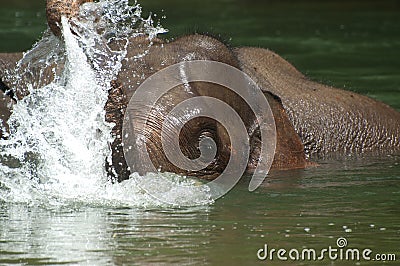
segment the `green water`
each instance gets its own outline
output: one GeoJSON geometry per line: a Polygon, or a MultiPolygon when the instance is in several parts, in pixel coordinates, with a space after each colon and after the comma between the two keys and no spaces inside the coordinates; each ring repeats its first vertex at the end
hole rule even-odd
{"type": "MultiPolygon", "coordinates": [[[[397,265],[400,258],[400,157],[395,155],[376,158],[351,158],[321,163],[320,167],[304,170],[273,172],[260,189],[253,193],[247,191],[248,180],[243,180],[233,191],[211,206],[181,209],[141,209],[78,205],[60,208],[51,208],[0,203],[0,264],[64,264],[85,263],[91,265],[115,264],[120,265],[143,265],[167,263],[197,265],[241,265],[266,264],[289,265],[287,262],[257,260],[257,251],[266,244],[272,248],[312,248],[319,250],[336,245],[337,238],[346,237],[349,248],[372,249],[374,253],[393,253],[397,255],[397,262],[386,262],[385,265],[397,265]]],[[[240,1],[236,0],[168,1],[145,0],[143,4],[145,12],[154,11],[160,16],[167,15],[162,24],[170,30],[167,38],[197,31],[219,35],[233,46],[249,45],[270,48],[287,59],[312,79],[365,94],[383,101],[400,110],[400,4],[396,1],[240,1]]],[[[22,51],[28,49],[45,28],[44,1],[11,1],[0,0],[0,52],[22,51]]],[[[294,265],[356,265],[356,261],[298,261],[294,265]]],[[[360,261],[359,265],[382,265],[376,261],[360,261]]]]}

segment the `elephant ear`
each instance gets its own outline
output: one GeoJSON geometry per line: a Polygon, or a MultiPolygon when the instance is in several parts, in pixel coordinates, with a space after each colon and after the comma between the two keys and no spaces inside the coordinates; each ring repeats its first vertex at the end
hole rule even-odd
{"type": "MultiPolygon", "coordinates": [[[[303,144],[299,136],[296,132],[290,121],[279,97],[269,92],[264,92],[264,95],[268,101],[274,117],[276,129],[276,134],[277,140],[275,154],[272,169],[290,169],[303,168],[311,164],[306,158],[303,144]]],[[[261,145],[251,145],[257,149],[250,152],[252,157],[258,158],[259,153],[257,148],[261,145]]],[[[258,134],[253,135],[253,141],[261,141],[258,134]]]]}
{"type": "Polygon", "coordinates": [[[304,82],[307,78],[292,65],[277,54],[267,49],[250,47],[236,48],[234,52],[238,58],[241,69],[259,84],[260,88],[265,92],[270,92],[280,97],[281,99],[286,100],[287,94],[287,90],[277,85],[292,81],[304,82]]]}
{"type": "MultiPolygon", "coordinates": [[[[238,48],[233,51],[237,55],[241,69],[255,81],[263,92],[268,101],[274,116],[277,133],[277,145],[273,164],[271,168],[280,169],[286,169],[303,168],[310,164],[306,159],[303,143],[294,128],[283,105],[280,97],[274,94],[279,92],[270,81],[275,78],[283,78],[289,76],[297,78],[304,78],[304,76],[289,64],[283,64],[284,67],[276,69],[273,66],[277,64],[273,60],[279,60],[285,62],[283,59],[270,51],[265,49],[252,48],[238,48]],[[259,60],[248,54],[252,49],[256,49],[257,53],[249,53],[253,55],[272,58],[272,63],[268,60],[261,65],[259,60]]],[[[257,158],[259,152],[255,149],[251,155],[257,158]]],[[[256,134],[256,141],[262,141],[257,139],[256,134]]],[[[256,147],[261,145],[252,145],[256,147]]]]}

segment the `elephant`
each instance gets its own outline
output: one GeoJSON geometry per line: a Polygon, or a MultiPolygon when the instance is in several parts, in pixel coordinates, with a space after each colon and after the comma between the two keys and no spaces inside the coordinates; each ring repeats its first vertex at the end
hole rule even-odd
{"type": "MultiPolygon", "coordinates": [[[[302,74],[292,65],[274,52],[264,48],[246,47],[231,48],[214,37],[201,34],[192,34],[170,41],[157,38],[150,40],[143,36],[130,36],[126,57],[117,78],[111,84],[105,109],[106,113],[106,121],[114,123],[112,134],[115,139],[111,145],[112,159],[104,163],[111,180],[120,182],[129,178],[131,171],[142,171],[128,167],[123,151],[122,134],[124,117],[129,101],[141,83],[147,78],[168,66],[187,60],[208,60],[224,63],[242,71],[256,82],[270,106],[275,120],[276,132],[276,149],[271,169],[286,169],[305,168],[315,164],[309,159],[318,156],[357,154],[375,152],[384,153],[400,150],[400,113],[386,104],[356,93],[335,88],[312,81],[302,74]],[[133,60],[136,54],[143,54],[142,58],[133,60]]],[[[224,101],[236,111],[244,122],[250,139],[250,152],[246,172],[250,173],[254,172],[260,159],[260,127],[254,114],[244,100],[234,93],[219,85],[202,82],[192,82],[188,88],[183,85],[176,87],[161,98],[148,116],[150,120],[145,122],[145,130],[136,133],[140,137],[145,137],[147,150],[154,165],[162,171],[170,172],[212,180],[222,172],[228,163],[232,150],[226,130],[212,119],[204,117],[189,121],[184,127],[179,137],[180,147],[184,155],[191,159],[200,157],[199,140],[203,137],[211,137],[215,142],[218,149],[214,160],[206,167],[200,170],[192,171],[181,169],[170,162],[161,148],[161,130],[160,126],[168,113],[183,100],[198,96],[210,96],[224,101]]],[[[18,89],[10,88],[10,82],[3,79],[5,70],[13,67],[22,56],[21,52],[14,54],[0,54],[0,77],[2,81],[0,86],[4,92],[0,104],[2,119],[5,126],[13,104],[24,96],[18,89]]],[[[61,16],[75,17],[81,4],[91,0],[47,0],[47,17],[49,26],[55,36],[63,37],[59,27],[61,16]]],[[[38,82],[49,83],[54,77],[54,73],[44,70],[46,78],[38,82]]],[[[109,47],[117,49],[125,44],[115,40],[109,47]]],[[[141,157],[139,153],[136,158],[140,164],[141,157]]]]}

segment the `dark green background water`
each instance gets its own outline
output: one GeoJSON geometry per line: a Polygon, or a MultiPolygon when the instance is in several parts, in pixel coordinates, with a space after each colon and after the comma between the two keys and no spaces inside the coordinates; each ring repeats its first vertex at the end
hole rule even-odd
{"type": "MultiPolygon", "coordinates": [[[[71,208],[56,209],[0,203],[0,263],[54,264],[64,262],[96,264],[144,264],[165,262],[180,264],[250,265],[258,263],[256,252],[266,244],[273,248],[300,249],[304,247],[319,249],[335,246],[337,237],[346,237],[351,248],[370,248],[376,253],[397,253],[397,262],[389,262],[385,265],[398,265],[400,257],[400,157],[393,155],[379,158],[344,158],[337,161],[323,162],[319,168],[271,173],[270,177],[256,193],[247,192],[247,181],[243,181],[228,195],[211,206],[185,209],[162,209],[146,210],[122,208],[75,206],[71,208]]],[[[400,110],[400,5],[398,1],[285,1],[237,0],[169,1],[147,0],[142,2],[145,12],[154,11],[159,17],[166,15],[161,24],[170,30],[167,38],[196,31],[219,34],[233,46],[257,46],[269,48],[281,55],[314,80],[362,93],[381,100],[400,110]]],[[[14,0],[8,1],[0,0],[0,52],[22,51],[31,47],[46,27],[43,1],[14,0]]],[[[299,265],[330,264],[330,261],[317,262],[298,262],[299,265]]],[[[355,262],[335,261],[334,265],[355,265],[355,262]]],[[[377,265],[381,263],[374,261],[360,264],[377,265]]],[[[288,264],[275,261],[261,264],[288,264]]]]}

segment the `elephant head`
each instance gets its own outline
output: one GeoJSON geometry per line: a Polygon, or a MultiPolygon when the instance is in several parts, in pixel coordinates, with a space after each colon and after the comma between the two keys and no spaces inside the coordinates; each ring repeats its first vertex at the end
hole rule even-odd
{"type": "MultiPolygon", "coordinates": [[[[122,123],[127,111],[135,112],[137,117],[148,117],[148,121],[139,119],[139,123],[146,123],[139,128],[143,130],[128,132],[135,137],[134,144],[139,140],[146,140],[146,149],[154,168],[167,172],[173,172],[208,179],[213,179],[219,176],[228,165],[232,155],[239,156],[246,163],[247,171],[252,172],[256,168],[261,156],[260,127],[251,106],[236,93],[223,86],[206,82],[193,82],[175,87],[158,100],[155,105],[150,108],[149,113],[143,113],[144,107],[137,103],[130,104],[131,109],[127,110],[128,103],[137,90],[139,85],[148,77],[174,64],[189,60],[204,60],[220,62],[233,67],[239,70],[239,63],[233,51],[216,39],[202,35],[188,35],[169,43],[158,39],[149,48],[149,39],[142,37],[134,37],[128,42],[136,44],[128,48],[128,52],[117,80],[113,83],[105,109],[107,121],[116,124],[112,132],[116,140],[111,145],[113,155],[112,161],[107,164],[108,172],[116,175],[120,181],[129,177],[129,171],[124,156],[124,148],[127,144],[122,142],[122,136],[126,134],[122,129],[122,123]],[[208,117],[198,117],[185,124],[179,134],[176,134],[180,118],[171,126],[164,129],[169,137],[178,139],[179,148],[186,157],[192,160],[198,159],[202,153],[200,145],[203,138],[210,138],[214,141],[216,148],[215,158],[205,167],[199,170],[190,171],[177,167],[167,157],[162,142],[163,123],[171,110],[181,103],[202,96],[212,97],[219,100],[230,106],[238,114],[246,129],[250,145],[247,157],[238,153],[232,146],[230,134],[224,125],[208,117]],[[138,54],[142,54],[146,49],[150,50],[140,59],[134,58],[138,54]]],[[[265,97],[271,107],[277,129],[277,152],[280,156],[274,162],[274,167],[285,168],[305,167],[306,162],[301,141],[292,128],[281,103],[269,93],[265,92],[261,97],[265,97]]],[[[135,156],[135,168],[129,170],[144,173],[149,169],[141,169],[145,155],[139,150],[135,150],[131,153],[135,156]]],[[[184,73],[171,77],[177,79],[184,79],[184,73]]],[[[192,110],[196,111],[197,106],[192,106],[192,110]]],[[[216,108],[211,105],[209,108],[216,108]]]]}

